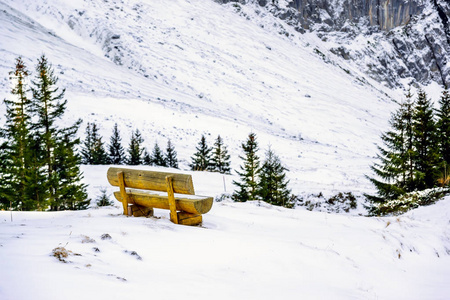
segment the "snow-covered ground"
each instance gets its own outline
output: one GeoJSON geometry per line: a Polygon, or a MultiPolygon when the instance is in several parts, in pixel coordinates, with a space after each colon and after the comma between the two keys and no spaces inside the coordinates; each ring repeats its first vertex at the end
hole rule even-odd
{"type": "MultiPolygon", "coordinates": [[[[140,129],[150,151],[156,141],[164,148],[169,137],[175,145],[181,168],[186,169],[202,133],[210,144],[219,133],[229,147],[234,170],[240,165],[241,144],[251,131],[257,134],[262,156],[270,144],[289,170],[290,187],[295,195],[306,196],[322,192],[326,195],[350,191],[357,194],[374,190],[364,175],[369,173],[381,132],[387,129],[389,115],[396,107],[394,100],[401,100],[402,91],[392,91],[366,78],[345,61],[324,62],[321,53],[327,53],[318,38],[311,34],[300,35],[277,19],[250,6],[221,5],[209,0],[123,0],[45,0],[0,0],[0,99],[8,98],[8,72],[13,69],[15,57],[21,55],[32,72],[37,58],[44,53],[53,64],[61,87],[66,89],[68,108],[62,121],[69,125],[79,118],[85,120],[78,133],[83,137],[86,122],[97,122],[106,143],[116,121],[126,147],[132,130],[140,129]]],[[[284,209],[259,203],[215,202],[202,227],[184,227],[170,223],[167,211],[157,211],[157,218],[129,218],[122,216],[120,207],[93,209],[79,212],[0,212],[0,299],[128,299],[146,297],[161,299],[350,299],[447,299],[450,292],[450,235],[449,222],[450,198],[419,209],[397,218],[373,218],[284,209]],[[57,246],[72,251],[64,264],[50,254],[57,246]],[[107,233],[112,239],[101,239],[107,233]]],[[[232,191],[234,176],[192,172],[197,193],[216,197],[232,191]]],[[[106,180],[106,166],[82,166],[90,197],[95,200],[102,188],[112,191],[106,180]]],[[[0,104],[0,122],[3,126],[5,106],[0,104]]],[[[431,95],[439,95],[438,87],[430,87],[431,95]]]]}
{"type": "MultiPolygon", "coordinates": [[[[446,300],[450,294],[450,198],[448,197],[435,205],[418,209],[399,217],[373,218],[284,209],[261,203],[216,202],[209,213],[205,214],[202,228],[171,224],[167,210],[155,210],[156,218],[137,218],[121,216],[121,207],[104,208],[73,212],[0,212],[0,300],[37,299],[136,299],[144,297],[156,299],[418,299],[446,300]],[[52,255],[52,250],[60,246],[71,252],[64,263],[52,255]]],[[[193,172],[193,181],[198,194],[212,195],[224,188],[221,175],[193,172]]],[[[106,178],[106,167],[85,167],[86,181],[91,183],[91,190],[106,186],[110,192],[106,178]]]]}

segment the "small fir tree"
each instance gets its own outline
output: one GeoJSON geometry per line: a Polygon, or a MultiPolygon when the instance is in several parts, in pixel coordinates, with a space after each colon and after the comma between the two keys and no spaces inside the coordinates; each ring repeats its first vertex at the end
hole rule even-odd
{"type": "Polygon", "coordinates": [[[146,148],[145,148],[143,152],[143,164],[146,165],[152,165],[152,160],[151,156],[148,152],[146,148]]]}
{"type": "Polygon", "coordinates": [[[129,146],[128,153],[129,154],[127,162],[130,165],[139,165],[143,163],[142,155],[144,150],[142,147],[142,144],[144,141],[139,130],[137,128],[132,134],[129,146]]]}
{"type": "Polygon", "coordinates": [[[258,148],[258,144],[254,133],[250,133],[246,142],[241,145],[244,152],[244,156],[239,156],[239,158],[243,160],[243,165],[240,166],[240,171],[236,171],[240,178],[240,181],[233,181],[233,184],[237,186],[238,190],[233,193],[232,198],[235,201],[244,202],[246,201],[257,200],[258,196],[258,184],[260,169],[260,163],[259,158],[257,155],[258,148]]]}
{"type": "Polygon", "coordinates": [[[413,129],[414,139],[413,141],[416,152],[415,163],[418,176],[417,177],[417,189],[421,190],[435,187],[440,174],[439,167],[439,154],[437,129],[434,117],[433,107],[425,92],[420,89],[418,96],[413,116],[413,129]]]}
{"type": "Polygon", "coordinates": [[[167,167],[174,168],[178,168],[177,152],[176,152],[174,147],[170,139],[169,139],[167,143],[165,159],[167,166],[167,167]]]}
{"type": "Polygon", "coordinates": [[[214,144],[214,146],[212,158],[212,168],[211,166],[212,171],[216,171],[221,173],[224,174],[230,174],[231,169],[230,166],[230,156],[226,147],[223,143],[223,140],[219,134],[214,144]]]}
{"type": "Polygon", "coordinates": [[[196,148],[197,151],[191,158],[192,163],[190,165],[191,170],[198,171],[203,171],[210,170],[211,164],[211,153],[212,149],[207,145],[205,136],[203,134],[197,147],[196,148]]]}
{"type": "Polygon", "coordinates": [[[108,196],[106,188],[101,188],[100,190],[101,194],[97,197],[96,202],[97,206],[101,207],[106,206],[112,206],[114,205],[113,201],[111,201],[109,196],[108,196]]]}
{"type": "Polygon", "coordinates": [[[86,135],[85,139],[83,143],[83,146],[81,150],[82,158],[82,163],[85,164],[89,164],[87,165],[93,164],[93,160],[92,153],[93,145],[94,143],[92,137],[92,130],[91,123],[88,122],[86,127],[85,134],[86,135]]]}
{"type": "Polygon", "coordinates": [[[119,132],[117,123],[115,123],[113,130],[112,136],[110,138],[110,143],[108,148],[109,150],[109,162],[112,164],[118,165],[122,165],[124,162],[125,155],[125,151],[122,145],[122,140],[120,136],[120,132],[119,132]]]}
{"type": "Polygon", "coordinates": [[[167,167],[167,165],[166,161],[164,157],[164,154],[159,146],[157,142],[156,142],[153,149],[152,153],[151,158],[152,165],[159,166],[167,167]]]}
{"type": "Polygon", "coordinates": [[[104,142],[102,140],[102,136],[98,133],[99,129],[96,123],[92,123],[92,139],[93,143],[92,148],[92,164],[97,165],[99,165],[108,164],[109,160],[108,156],[105,150],[104,142]]]}
{"type": "Polygon", "coordinates": [[[88,123],[86,129],[86,137],[83,145],[82,152],[83,159],[82,160],[84,164],[98,165],[107,164],[109,161],[108,155],[106,153],[104,145],[102,138],[99,134],[99,129],[96,123],[88,123]]]}
{"type": "Polygon", "coordinates": [[[261,168],[258,194],[261,199],[262,200],[268,203],[279,206],[292,207],[292,204],[290,202],[290,191],[287,187],[289,181],[286,180],[286,173],[287,169],[281,164],[279,157],[275,154],[271,148],[269,148],[266,154],[265,160],[261,168]]]}

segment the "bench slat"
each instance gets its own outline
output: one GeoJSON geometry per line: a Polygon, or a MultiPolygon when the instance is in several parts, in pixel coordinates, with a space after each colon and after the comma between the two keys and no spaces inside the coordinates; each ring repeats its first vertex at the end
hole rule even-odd
{"type": "MultiPolygon", "coordinates": [[[[127,195],[129,196],[128,203],[149,207],[164,209],[169,209],[169,203],[167,193],[161,192],[141,190],[132,188],[126,188],[127,195]]],[[[213,198],[208,196],[190,195],[176,193],[175,195],[176,209],[182,211],[194,214],[205,214],[211,209],[213,202],[213,198]]],[[[118,201],[122,202],[122,197],[119,191],[115,191],[114,195],[118,201]]]]}
{"type": "Polygon", "coordinates": [[[107,178],[110,184],[114,186],[119,186],[119,183],[117,175],[118,172],[123,172],[125,185],[126,187],[139,189],[150,190],[163,191],[167,192],[166,176],[173,176],[173,188],[175,193],[195,195],[195,193],[191,175],[161,172],[132,169],[112,167],[108,169],[107,178]]]}

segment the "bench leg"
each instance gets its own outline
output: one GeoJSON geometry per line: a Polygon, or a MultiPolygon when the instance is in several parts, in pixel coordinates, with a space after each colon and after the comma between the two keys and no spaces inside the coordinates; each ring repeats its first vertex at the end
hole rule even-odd
{"type": "Polygon", "coordinates": [[[129,215],[128,204],[128,197],[129,197],[125,190],[124,173],[123,171],[117,173],[119,183],[120,193],[122,197],[123,213],[123,214],[128,216],[129,215]]]}
{"type": "Polygon", "coordinates": [[[138,205],[129,205],[130,213],[129,215],[131,215],[135,217],[152,217],[154,214],[154,209],[152,208],[142,206],[138,205]]]}
{"type": "Polygon", "coordinates": [[[193,214],[181,211],[177,213],[178,217],[178,224],[187,225],[197,225],[201,223],[202,223],[202,215],[200,214],[193,214]]]}
{"type": "Polygon", "coordinates": [[[173,223],[178,224],[178,217],[177,213],[176,204],[174,196],[173,185],[173,177],[171,176],[166,176],[167,189],[168,195],[168,199],[170,211],[170,219],[173,223]]]}

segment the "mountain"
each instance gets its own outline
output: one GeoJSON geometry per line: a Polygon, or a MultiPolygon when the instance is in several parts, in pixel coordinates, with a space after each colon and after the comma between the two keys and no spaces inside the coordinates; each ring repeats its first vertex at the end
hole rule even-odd
{"type": "MultiPolygon", "coordinates": [[[[334,42],[324,40],[318,32],[300,32],[270,11],[273,4],[248,3],[244,5],[236,3],[221,4],[214,1],[186,0],[161,1],[113,0],[42,1],[28,0],[0,0],[0,92],[2,99],[9,96],[8,72],[12,70],[15,58],[21,54],[31,71],[37,58],[44,53],[53,64],[68,99],[68,109],[63,121],[71,124],[80,117],[85,121],[78,133],[82,139],[86,122],[96,122],[105,141],[109,139],[113,126],[117,122],[126,148],[132,131],[141,130],[147,148],[152,149],[155,141],[164,146],[169,138],[174,142],[182,168],[187,168],[201,135],[206,134],[209,145],[220,134],[229,148],[233,170],[240,166],[241,144],[251,132],[256,132],[263,157],[270,144],[289,170],[288,175],[293,194],[305,199],[314,198],[321,193],[329,197],[343,191],[358,195],[373,191],[373,187],[364,177],[370,170],[382,132],[387,129],[389,116],[402,98],[403,90],[387,88],[385,80],[367,77],[364,64],[332,54],[330,47],[334,42]]],[[[359,35],[350,46],[355,48],[354,56],[362,55],[359,49],[366,49],[367,41],[359,35]]],[[[440,92],[440,86],[431,84],[427,89],[435,100],[440,92]]],[[[278,1],[280,8],[292,10],[288,2],[278,1]]],[[[329,32],[328,38],[339,39],[339,32],[329,32]]],[[[374,55],[364,55],[359,60],[373,61],[374,55]]],[[[4,118],[4,105],[0,105],[0,117],[4,118]]],[[[384,33],[378,33],[370,38],[382,37],[384,33]]],[[[228,185],[227,192],[234,188],[228,185]]]]}
{"type": "MultiPolygon", "coordinates": [[[[312,32],[318,35],[323,41],[323,46],[333,55],[352,61],[359,69],[372,78],[385,84],[390,87],[400,87],[411,84],[420,84],[427,85],[434,81],[445,87],[450,85],[450,67],[448,59],[450,55],[450,3],[445,0],[367,0],[363,1],[345,0],[279,0],[271,1],[263,0],[239,1],[230,1],[235,2],[260,5],[262,9],[275,15],[300,32],[312,32]]],[[[225,4],[230,0],[218,1],[225,4]]]]}
{"type": "MultiPolygon", "coordinates": [[[[234,170],[240,166],[241,144],[250,132],[256,133],[261,148],[260,157],[270,145],[286,166],[292,192],[307,201],[319,201],[341,192],[351,192],[358,196],[374,189],[364,176],[370,172],[381,133],[387,129],[389,116],[402,98],[403,88],[389,88],[412,78],[393,78],[391,83],[366,74],[365,58],[379,68],[375,52],[366,55],[367,39],[380,42],[376,49],[392,50],[384,38],[387,33],[376,31],[372,35],[356,34],[354,39],[345,31],[319,31],[291,26],[277,14],[283,9],[297,11],[285,1],[279,1],[277,11],[272,11],[272,2],[220,3],[210,0],[0,0],[0,99],[11,97],[9,74],[17,56],[21,55],[32,73],[38,57],[45,53],[55,70],[61,88],[65,88],[68,107],[61,123],[71,125],[79,118],[85,120],[78,133],[82,139],[87,122],[97,122],[104,141],[108,141],[116,122],[127,147],[132,130],[139,129],[149,150],[157,140],[162,147],[170,137],[177,151],[181,170],[143,166],[139,168],[192,174],[196,192],[220,200],[233,189],[232,182],[237,176],[186,170],[202,133],[210,145],[219,133],[228,147],[234,170]],[[343,46],[360,60],[347,59],[330,51],[343,46]]],[[[450,293],[450,222],[450,197],[396,217],[368,218],[360,200],[358,209],[346,215],[277,207],[261,202],[234,203],[229,200],[215,201],[201,226],[187,227],[170,223],[167,210],[155,210],[155,218],[129,218],[122,215],[120,206],[97,208],[94,202],[104,188],[108,196],[115,190],[106,180],[107,166],[82,165],[92,207],[82,211],[38,212],[0,211],[0,300],[51,299],[129,299],[147,297],[158,299],[426,299],[445,300],[450,293]]],[[[442,88],[436,81],[424,87],[435,101],[442,88]]],[[[4,124],[5,105],[0,103],[0,127],[4,124]]]]}

